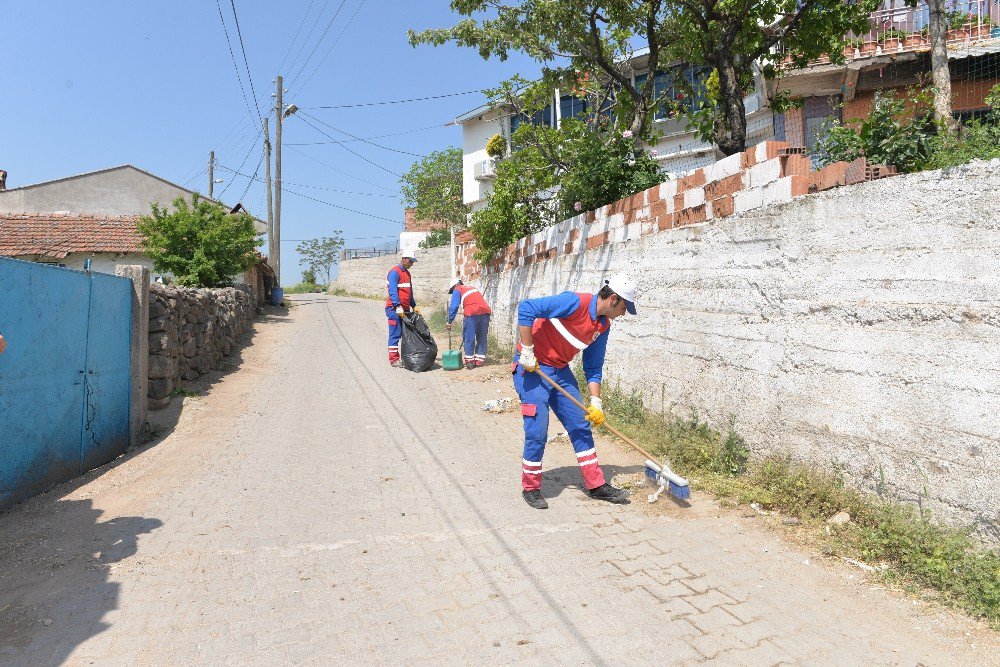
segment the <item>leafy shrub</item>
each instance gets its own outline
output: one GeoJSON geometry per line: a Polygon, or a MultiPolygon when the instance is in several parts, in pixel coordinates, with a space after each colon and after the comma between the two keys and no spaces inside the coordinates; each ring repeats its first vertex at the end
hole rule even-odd
{"type": "Polygon", "coordinates": [[[253,218],[245,212],[231,214],[220,205],[195,194],[190,206],[184,196],[174,199],[172,213],[153,202],[151,215],[141,217],[136,227],[143,238],[142,247],[152,260],[157,271],[173,274],[179,286],[214,287],[231,285],[233,278],[256,264],[259,260],[256,250],[260,237],[255,228],[253,218]]]}
{"type": "Polygon", "coordinates": [[[927,164],[928,168],[943,168],[966,163],[974,159],[988,160],[1000,157],[1000,84],[996,84],[985,99],[991,110],[982,119],[974,120],[961,127],[954,133],[943,133],[936,137],[932,145],[932,152],[927,164]]]}
{"type": "Polygon", "coordinates": [[[435,229],[429,232],[427,237],[418,244],[419,248],[426,249],[441,247],[449,245],[451,239],[450,230],[446,227],[435,229]]]}
{"type": "Polygon", "coordinates": [[[925,168],[929,160],[936,131],[930,108],[932,97],[928,91],[912,89],[900,96],[892,91],[877,99],[870,114],[860,121],[856,127],[834,121],[817,143],[823,165],[843,160],[851,161],[864,156],[869,163],[895,165],[900,172],[907,173],[925,168]]]}
{"type": "Polygon", "coordinates": [[[494,134],[488,141],[486,147],[487,155],[493,158],[501,158],[506,155],[507,147],[507,142],[501,134],[494,134]]]}

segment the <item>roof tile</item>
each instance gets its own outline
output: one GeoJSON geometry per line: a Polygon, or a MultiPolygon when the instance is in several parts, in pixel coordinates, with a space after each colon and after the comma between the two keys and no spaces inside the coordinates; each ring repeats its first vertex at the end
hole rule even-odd
{"type": "Polygon", "coordinates": [[[110,216],[37,213],[0,213],[0,256],[44,255],[61,258],[72,252],[93,253],[97,252],[120,253],[141,253],[141,237],[136,228],[139,216],[110,216]]]}

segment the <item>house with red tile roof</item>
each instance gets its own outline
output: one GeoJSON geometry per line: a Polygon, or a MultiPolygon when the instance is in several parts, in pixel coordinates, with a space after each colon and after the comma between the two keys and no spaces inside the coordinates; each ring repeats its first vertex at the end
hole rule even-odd
{"type": "MultiPolygon", "coordinates": [[[[82,269],[89,258],[92,271],[111,273],[120,265],[143,265],[155,272],[151,260],[143,253],[136,225],[141,215],[149,215],[153,202],[167,209],[178,196],[191,202],[194,192],[131,165],[116,167],[35,184],[0,190],[0,255],[82,269]]],[[[264,233],[266,224],[255,218],[258,231],[264,233]]]]}

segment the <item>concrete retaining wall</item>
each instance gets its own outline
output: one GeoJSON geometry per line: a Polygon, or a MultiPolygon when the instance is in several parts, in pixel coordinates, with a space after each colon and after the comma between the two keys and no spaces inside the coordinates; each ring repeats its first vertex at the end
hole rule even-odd
{"type": "MultiPolygon", "coordinates": [[[[450,252],[447,246],[428,250],[417,250],[417,262],[411,270],[415,299],[422,310],[446,306],[448,299],[447,288],[450,281],[450,252]]],[[[340,263],[338,276],[331,284],[331,289],[342,289],[346,291],[382,299],[386,298],[386,276],[391,267],[400,262],[400,254],[372,258],[344,260],[340,263]]]]}
{"type": "Polygon", "coordinates": [[[852,481],[874,490],[882,480],[895,497],[920,503],[945,520],[974,524],[985,539],[1000,541],[1000,253],[1000,160],[848,186],[700,223],[606,241],[600,246],[487,273],[478,281],[494,309],[495,332],[511,341],[516,305],[522,298],[568,290],[595,291],[608,272],[630,271],[640,283],[639,316],[618,320],[609,345],[606,372],[609,381],[640,392],[653,409],[685,415],[692,409],[718,427],[735,414],[738,429],[758,452],[789,450],[801,458],[842,467],[852,481]]]}

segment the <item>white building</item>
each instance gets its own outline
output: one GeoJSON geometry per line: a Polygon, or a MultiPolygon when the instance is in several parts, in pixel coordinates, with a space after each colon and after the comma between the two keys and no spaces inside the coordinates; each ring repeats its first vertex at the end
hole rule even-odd
{"type": "MultiPolygon", "coordinates": [[[[499,134],[509,141],[520,120],[508,109],[496,108],[486,104],[459,116],[452,123],[462,127],[464,201],[474,211],[484,207],[487,195],[491,192],[495,164],[486,153],[486,144],[492,136],[499,134]]],[[[693,131],[686,130],[686,119],[658,112],[653,121],[654,130],[661,135],[659,141],[649,148],[657,150],[656,158],[666,173],[671,176],[713,163],[722,156],[712,144],[699,140],[693,131]]],[[[744,99],[747,115],[747,144],[751,145],[774,138],[773,114],[767,105],[764,81],[759,75],[755,80],[755,92],[744,99]]],[[[585,112],[585,102],[569,94],[556,90],[551,104],[532,118],[532,122],[558,127],[564,117],[585,112]]],[[[641,83],[648,75],[648,48],[636,51],[632,59],[635,80],[641,83]]],[[[654,94],[669,93],[670,77],[659,71],[654,80],[654,94]]],[[[691,69],[685,71],[685,76],[697,77],[691,69]]]]}

